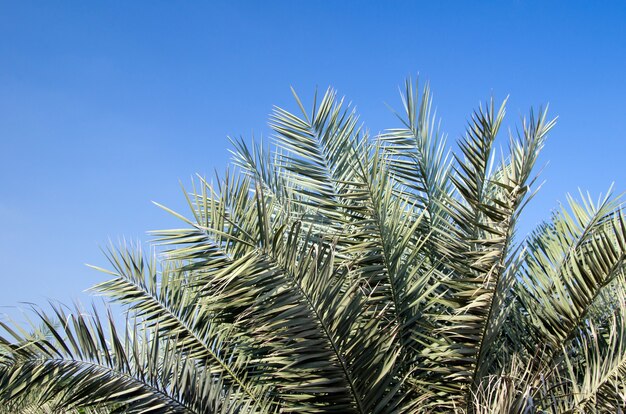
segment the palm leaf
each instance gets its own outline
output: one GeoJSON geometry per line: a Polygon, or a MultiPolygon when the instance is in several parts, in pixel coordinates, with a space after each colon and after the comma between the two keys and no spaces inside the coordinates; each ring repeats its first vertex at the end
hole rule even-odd
{"type": "Polygon", "coordinates": [[[72,410],[82,407],[106,407],[112,412],[196,413],[249,411],[255,409],[265,409],[264,405],[242,400],[222,382],[219,375],[195,365],[192,360],[182,358],[175,350],[173,341],[164,341],[158,334],[158,329],[140,325],[120,336],[110,313],[103,321],[94,309],[90,315],[79,307],[69,314],[59,307],[54,305],[52,317],[36,309],[37,316],[47,328],[46,334],[21,335],[2,322],[2,327],[6,333],[0,339],[3,350],[2,367],[0,371],[0,397],[10,404],[18,404],[35,394],[41,407],[53,401],[56,407],[72,410]]]}

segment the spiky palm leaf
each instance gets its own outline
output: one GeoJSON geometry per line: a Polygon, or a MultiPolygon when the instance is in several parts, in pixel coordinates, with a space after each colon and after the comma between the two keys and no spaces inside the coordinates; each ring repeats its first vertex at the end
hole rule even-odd
{"type": "Polygon", "coordinates": [[[12,337],[12,342],[2,337],[2,344],[7,351],[2,360],[0,383],[1,397],[8,402],[10,409],[20,409],[25,405],[47,407],[56,412],[58,408],[70,410],[85,407],[96,409],[106,407],[111,412],[197,413],[248,412],[253,404],[240,397],[209,368],[200,366],[183,357],[175,348],[176,343],[160,337],[158,324],[153,328],[146,324],[136,323],[121,336],[116,328],[111,313],[103,320],[94,309],[89,313],[78,307],[67,313],[62,307],[53,306],[54,319],[36,310],[46,329],[44,333],[37,332],[22,334],[5,325],[2,326],[12,337]]]}

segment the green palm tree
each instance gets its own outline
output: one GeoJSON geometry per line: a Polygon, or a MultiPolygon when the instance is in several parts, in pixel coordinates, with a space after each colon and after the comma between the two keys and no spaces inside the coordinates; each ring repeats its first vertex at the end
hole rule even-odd
{"type": "Polygon", "coordinates": [[[301,115],[276,108],[269,122],[276,135],[271,149],[233,139],[234,169],[212,183],[200,177],[185,194],[191,210],[190,219],[168,209],[184,222],[184,228],[153,232],[160,254],[145,255],[135,246],[108,249],[111,278],[92,289],[128,310],[125,327],[119,328],[110,312],[103,316],[95,309],[55,307],[48,313],[35,309],[38,328],[2,323],[0,363],[0,398],[9,413],[41,406],[50,412],[233,413],[439,413],[623,412],[626,407],[626,296],[624,269],[626,230],[621,204],[613,197],[572,199],[523,241],[514,233],[522,211],[537,189],[535,165],[547,134],[554,124],[543,111],[524,120],[516,133],[509,133],[506,155],[494,147],[505,113],[505,103],[497,108],[493,101],[474,112],[456,154],[450,154],[434,119],[428,85],[421,93],[407,80],[399,126],[372,138],[360,125],[356,113],[329,89],[308,113],[294,92],[301,115]]]}

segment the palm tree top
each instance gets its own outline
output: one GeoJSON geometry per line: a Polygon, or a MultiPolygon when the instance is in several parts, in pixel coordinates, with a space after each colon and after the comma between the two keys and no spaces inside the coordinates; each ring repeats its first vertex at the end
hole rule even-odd
{"type": "Polygon", "coordinates": [[[507,103],[490,101],[473,112],[456,154],[450,151],[434,117],[430,87],[419,88],[406,80],[398,125],[372,137],[361,125],[356,111],[330,88],[308,110],[294,91],[297,112],[275,107],[269,123],[275,135],[269,147],[233,139],[233,168],[214,184],[200,176],[184,193],[191,212],[184,214],[162,207],[182,220],[183,227],[152,232],[160,255],[144,255],[139,248],[124,245],[107,249],[111,269],[102,269],[110,278],[91,289],[127,310],[127,323],[121,328],[110,313],[54,305],[51,312],[34,309],[40,327],[30,329],[1,322],[0,396],[7,411],[203,413],[343,413],[622,412],[626,403],[626,314],[624,280],[626,232],[621,201],[610,194],[596,202],[586,196],[571,199],[526,239],[516,238],[516,229],[525,207],[539,188],[535,164],[554,123],[544,110],[533,112],[505,137],[506,151],[498,148],[507,103]]]}

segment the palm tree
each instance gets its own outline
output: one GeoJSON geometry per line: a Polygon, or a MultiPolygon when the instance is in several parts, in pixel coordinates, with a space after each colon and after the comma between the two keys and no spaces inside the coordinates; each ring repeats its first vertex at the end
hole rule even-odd
{"type": "Polygon", "coordinates": [[[428,85],[420,92],[407,80],[399,126],[370,139],[353,109],[329,89],[308,113],[294,92],[300,116],[276,107],[269,123],[276,134],[272,148],[233,139],[234,168],[213,183],[200,177],[185,194],[192,213],[189,219],[164,207],[185,222],[184,228],[153,232],[160,253],[144,255],[139,248],[125,245],[107,250],[111,279],[92,288],[127,310],[126,325],[120,329],[111,313],[57,306],[47,313],[35,308],[37,323],[29,328],[3,323],[0,362],[0,397],[10,413],[40,406],[52,412],[244,413],[395,413],[622,412],[626,407],[626,294],[624,270],[626,231],[621,203],[609,195],[595,202],[587,196],[572,199],[523,241],[515,232],[522,211],[537,189],[535,163],[553,123],[543,110],[524,119],[517,133],[509,133],[507,155],[498,155],[494,143],[505,115],[505,103],[498,107],[492,101],[474,112],[453,156],[435,122],[428,85]]]}

